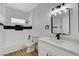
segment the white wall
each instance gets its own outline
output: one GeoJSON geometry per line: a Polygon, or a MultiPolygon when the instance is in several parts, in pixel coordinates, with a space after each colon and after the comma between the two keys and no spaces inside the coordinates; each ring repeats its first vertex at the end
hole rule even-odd
{"type": "MultiPolygon", "coordinates": [[[[0,4],[0,23],[6,24],[5,23],[5,16],[6,18],[5,13],[6,15],[5,10],[5,6],[2,4],[0,4]]],[[[3,34],[4,35],[3,25],[2,27],[0,24],[0,55],[1,55],[4,42],[3,40],[4,38],[3,34]]]]}
{"type": "Polygon", "coordinates": [[[5,36],[3,50],[3,54],[4,54],[14,51],[18,50],[23,48],[25,43],[26,43],[28,39],[28,35],[31,35],[31,30],[28,30],[18,31],[7,29],[5,31],[5,36]]]}
{"type": "Polygon", "coordinates": [[[47,3],[40,3],[39,6],[38,5],[36,9],[32,11],[33,17],[32,21],[33,19],[33,36],[50,36],[51,32],[51,30],[50,30],[51,29],[51,26],[50,27],[50,29],[48,29],[47,31],[45,28],[46,25],[49,25],[51,25],[51,15],[50,14],[52,7],[54,7],[59,4],[47,3]]]}
{"type": "Polygon", "coordinates": [[[0,4],[0,21],[1,23],[5,23],[6,15],[5,17],[6,13],[6,12],[4,4],[0,4]]]}
{"type": "Polygon", "coordinates": [[[6,37],[5,46],[9,46],[16,45],[21,43],[25,43],[28,39],[28,35],[31,35],[30,31],[32,30],[25,30],[21,31],[9,30],[9,29],[4,31],[6,32],[5,35],[6,33],[5,39],[6,37]]]}
{"type": "MultiPolygon", "coordinates": [[[[31,30],[26,30],[28,29],[21,31],[16,31],[13,29],[14,30],[6,29],[5,30],[5,40],[4,49],[3,50],[7,53],[6,51],[10,52],[11,51],[17,50],[18,49],[23,48],[23,44],[27,41],[28,35],[31,35],[31,30]]],[[[18,10],[12,9],[7,7],[6,10],[6,24],[9,25],[15,25],[10,22],[11,21],[11,17],[15,17],[24,19],[28,19],[30,15],[29,13],[25,13],[18,10]]]]}
{"type": "Polygon", "coordinates": [[[0,53],[2,50],[2,26],[0,24],[0,53]]]}
{"type": "MultiPolygon", "coordinates": [[[[26,29],[22,31],[16,31],[13,29],[14,30],[8,29],[6,29],[4,30],[1,25],[0,28],[0,49],[2,53],[3,54],[4,54],[14,51],[18,50],[22,48],[23,48],[24,43],[27,41],[28,35],[31,35],[31,30],[27,29],[26,29]]],[[[0,16],[1,14],[0,18],[0,22],[4,23],[7,25],[15,25],[10,23],[12,22],[9,21],[11,21],[11,17],[15,17],[25,19],[27,19],[31,16],[30,13],[26,13],[18,10],[7,7],[4,5],[0,5],[0,16]],[[4,10],[5,10],[5,11],[4,12],[4,10]],[[5,21],[6,22],[4,22],[4,21],[5,21]]],[[[28,25],[27,23],[26,25],[28,25]]]]}
{"type": "Polygon", "coordinates": [[[16,18],[25,19],[25,20],[29,19],[30,13],[23,12],[16,9],[10,8],[11,7],[6,7],[6,24],[9,25],[15,25],[11,23],[11,18],[16,18]]]}

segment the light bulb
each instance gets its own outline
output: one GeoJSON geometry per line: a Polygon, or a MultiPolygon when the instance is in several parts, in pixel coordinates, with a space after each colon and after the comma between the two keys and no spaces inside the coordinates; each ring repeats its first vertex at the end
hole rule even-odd
{"type": "Polygon", "coordinates": [[[65,9],[62,11],[66,13],[67,11],[67,9],[65,9]]]}
{"type": "Polygon", "coordinates": [[[60,6],[63,7],[63,5],[60,6]]]}
{"type": "Polygon", "coordinates": [[[54,11],[58,9],[56,8],[54,8],[54,11]]]}
{"type": "Polygon", "coordinates": [[[53,14],[53,11],[50,13],[53,14]]]}
{"type": "Polygon", "coordinates": [[[63,12],[59,11],[58,13],[61,14],[63,12]]]}
{"type": "Polygon", "coordinates": [[[58,14],[54,13],[55,16],[58,14]]]}

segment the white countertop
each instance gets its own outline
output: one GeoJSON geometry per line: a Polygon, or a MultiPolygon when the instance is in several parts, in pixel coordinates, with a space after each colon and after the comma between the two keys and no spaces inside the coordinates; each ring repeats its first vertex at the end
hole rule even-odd
{"type": "Polygon", "coordinates": [[[55,46],[59,48],[61,48],[68,51],[77,55],[79,55],[79,43],[78,42],[74,42],[65,40],[62,39],[58,40],[54,38],[55,39],[50,39],[50,37],[43,37],[38,39],[41,41],[43,41],[47,43],[55,46]]]}

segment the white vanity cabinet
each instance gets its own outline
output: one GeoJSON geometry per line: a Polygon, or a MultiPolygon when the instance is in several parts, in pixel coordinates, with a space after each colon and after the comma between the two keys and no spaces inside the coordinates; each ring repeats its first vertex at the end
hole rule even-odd
{"type": "Polygon", "coordinates": [[[45,42],[39,41],[38,44],[38,55],[41,56],[54,56],[54,54],[49,51],[51,50],[47,50],[47,46],[46,48],[45,45],[42,44],[45,42]]]}
{"type": "Polygon", "coordinates": [[[38,55],[41,56],[52,56],[52,54],[48,51],[46,49],[40,48],[39,47],[38,55]]]}
{"type": "Polygon", "coordinates": [[[38,42],[38,55],[41,56],[73,56],[78,55],[74,53],[69,51],[55,46],[47,42],[40,40],[38,42]]]}

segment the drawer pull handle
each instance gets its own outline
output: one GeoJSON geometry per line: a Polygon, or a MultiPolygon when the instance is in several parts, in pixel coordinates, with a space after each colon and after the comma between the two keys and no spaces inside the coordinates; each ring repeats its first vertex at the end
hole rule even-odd
{"type": "Polygon", "coordinates": [[[48,56],[49,56],[48,52],[47,55],[48,56]]]}

